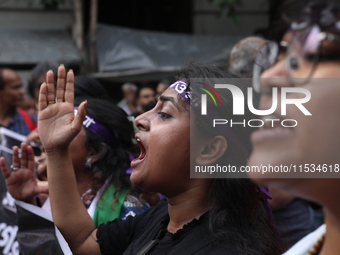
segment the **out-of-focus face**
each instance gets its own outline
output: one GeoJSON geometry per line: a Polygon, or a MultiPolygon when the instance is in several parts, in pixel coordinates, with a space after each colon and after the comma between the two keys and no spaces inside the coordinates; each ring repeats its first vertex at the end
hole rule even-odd
{"type": "Polygon", "coordinates": [[[4,68],[2,76],[3,74],[4,83],[5,85],[3,90],[0,90],[0,102],[4,105],[6,105],[12,107],[18,107],[22,102],[24,98],[24,91],[21,79],[18,74],[14,71],[9,69],[5,69],[4,68]]]}
{"type": "MultiPolygon", "coordinates": [[[[248,165],[253,166],[267,165],[276,166],[281,165],[291,167],[290,179],[279,179],[277,174],[249,173],[250,177],[258,182],[270,184],[283,188],[301,196],[317,200],[321,193],[318,187],[323,189],[327,194],[327,190],[335,187],[329,184],[333,181],[326,179],[302,179],[294,179],[294,167],[298,172],[305,169],[305,164],[315,164],[315,166],[332,165],[334,170],[334,164],[339,164],[340,142],[340,117],[339,113],[340,105],[340,71],[340,44],[327,42],[323,42],[318,64],[309,82],[300,86],[311,92],[311,99],[303,105],[313,116],[305,116],[299,108],[294,105],[287,105],[287,115],[281,115],[280,92],[277,110],[273,114],[272,118],[283,120],[284,119],[293,119],[297,121],[298,126],[290,128],[283,127],[279,123],[272,127],[262,128],[252,134],[252,140],[253,150],[248,165]],[[330,54],[333,58],[329,58],[330,54]],[[270,177],[269,179],[263,177],[270,177]]],[[[291,87],[286,68],[285,56],[281,56],[280,60],[273,66],[269,69],[263,72],[261,78],[267,79],[261,84],[265,87],[291,87]]],[[[272,104],[272,94],[261,94],[259,109],[269,109],[272,104]]],[[[309,71],[304,69],[304,65],[299,65],[298,77],[304,78],[308,76],[309,71]]],[[[305,97],[300,93],[289,93],[286,98],[295,99],[305,97]]],[[[308,178],[312,173],[303,173],[304,177],[308,178]]],[[[285,37],[289,38],[291,34],[286,34],[285,37]]],[[[308,166],[310,170],[312,166],[308,166]]]]}
{"type": "Polygon", "coordinates": [[[147,105],[155,102],[155,93],[153,89],[149,88],[142,88],[140,91],[139,97],[139,101],[141,105],[147,105]]]}
{"type": "Polygon", "coordinates": [[[190,179],[190,115],[188,110],[184,109],[182,101],[178,102],[178,93],[173,89],[168,89],[162,95],[156,105],[153,109],[137,117],[134,124],[141,130],[136,135],[137,142],[141,149],[141,153],[139,157],[132,161],[131,165],[134,169],[131,175],[131,181],[136,185],[146,190],[161,192],[168,197],[181,193],[190,188],[195,179],[190,179]]]}
{"type": "Polygon", "coordinates": [[[163,83],[159,83],[157,86],[156,91],[156,98],[158,98],[168,87],[168,85],[163,83]]]}
{"type": "Polygon", "coordinates": [[[155,100],[155,92],[152,88],[148,88],[148,87],[146,88],[142,88],[139,93],[138,102],[139,106],[140,105],[144,112],[145,112],[151,109],[155,106],[156,101],[155,100]]]}
{"type": "Polygon", "coordinates": [[[131,104],[135,102],[137,98],[136,92],[131,88],[126,88],[123,92],[123,97],[126,99],[128,104],[131,103],[131,104]]]}

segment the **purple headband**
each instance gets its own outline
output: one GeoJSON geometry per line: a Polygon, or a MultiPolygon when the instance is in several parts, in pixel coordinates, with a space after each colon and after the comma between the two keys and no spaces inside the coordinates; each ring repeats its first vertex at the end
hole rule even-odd
{"type": "MultiPolygon", "coordinates": [[[[108,143],[113,146],[117,146],[119,144],[118,143],[111,131],[104,125],[87,114],[86,114],[85,118],[83,122],[83,126],[88,130],[94,134],[100,137],[103,141],[108,143]]],[[[74,107],[74,115],[77,115],[78,109],[78,107],[74,107]]]]}
{"type": "MultiPolygon", "coordinates": [[[[243,145],[237,137],[229,126],[225,125],[222,126],[218,125],[217,128],[220,132],[225,133],[227,133],[227,138],[241,150],[243,154],[247,157],[249,156],[249,152],[248,151],[243,145]]],[[[169,86],[169,88],[175,89],[177,93],[179,93],[184,100],[189,104],[190,104],[191,97],[190,96],[190,92],[188,88],[188,84],[185,81],[181,80],[176,81],[176,82],[169,86]]],[[[219,117],[214,115],[217,113],[213,113],[209,115],[208,119],[214,118],[218,118],[219,117]]]]}
{"type": "Polygon", "coordinates": [[[182,97],[189,105],[190,103],[190,92],[188,90],[188,86],[186,82],[182,80],[179,80],[169,86],[169,88],[175,89],[182,97]]]}

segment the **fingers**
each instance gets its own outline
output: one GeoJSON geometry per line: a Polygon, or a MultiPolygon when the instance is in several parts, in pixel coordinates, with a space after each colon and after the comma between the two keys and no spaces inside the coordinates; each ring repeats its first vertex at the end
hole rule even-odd
{"type": "Polygon", "coordinates": [[[30,144],[32,142],[38,143],[40,141],[38,132],[39,131],[35,130],[33,131],[27,135],[26,140],[27,144],[30,144]]]}
{"type": "Polygon", "coordinates": [[[27,144],[25,143],[21,143],[21,155],[20,164],[20,168],[27,168],[28,161],[27,148],[27,144]]]}
{"type": "Polygon", "coordinates": [[[34,155],[33,148],[31,146],[27,146],[27,160],[28,160],[27,164],[27,168],[32,171],[34,172],[35,168],[35,164],[34,155]]]}
{"type": "Polygon", "coordinates": [[[37,181],[37,186],[35,188],[35,193],[38,194],[44,193],[45,194],[49,194],[48,183],[47,181],[37,181]]]}
{"type": "Polygon", "coordinates": [[[0,167],[3,174],[6,180],[11,174],[11,173],[7,167],[5,160],[2,156],[0,159],[0,167]]]}
{"type": "Polygon", "coordinates": [[[86,115],[86,109],[87,101],[85,100],[79,105],[77,114],[74,119],[72,123],[72,129],[81,131],[80,130],[82,127],[83,122],[86,115]]]}
{"type": "Polygon", "coordinates": [[[65,102],[68,102],[72,104],[73,106],[74,102],[74,74],[72,69],[70,69],[67,74],[66,80],[65,97],[65,102]]]}
{"type": "Polygon", "coordinates": [[[49,70],[46,74],[46,84],[45,82],[41,85],[39,95],[39,111],[45,109],[49,104],[53,104],[56,102],[65,102],[63,101],[69,102],[73,104],[74,100],[74,75],[71,69],[66,75],[66,71],[64,65],[60,65],[58,69],[57,89],[56,91],[54,80],[54,75],[52,70],[49,70]]]}
{"type": "Polygon", "coordinates": [[[39,111],[41,111],[45,109],[48,105],[47,92],[47,86],[46,82],[43,82],[40,88],[39,93],[39,102],[38,107],[39,111]]]}
{"type": "Polygon", "coordinates": [[[13,147],[12,162],[12,167],[15,168],[20,168],[20,163],[19,152],[19,148],[16,146],[13,147]]]}
{"type": "Polygon", "coordinates": [[[55,95],[55,90],[54,75],[52,70],[49,70],[46,74],[47,92],[47,99],[49,104],[53,102],[55,102],[56,94],[55,95]]]}
{"type": "Polygon", "coordinates": [[[66,71],[64,65],[60,65],[58,69],[57,89],[56,98],[56,102],[63,102],[64,100],[65,89],[66,71]]]}

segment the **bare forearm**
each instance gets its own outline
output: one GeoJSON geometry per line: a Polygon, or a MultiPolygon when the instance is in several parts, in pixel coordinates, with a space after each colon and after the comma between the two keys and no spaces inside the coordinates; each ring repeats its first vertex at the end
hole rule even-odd
{"type": "Polygon", "coordinates": [[[47,156],[47,164],[50,196],[53,219],[56,225],[60,230],[72,250],[77,250],[89,236],[91,232],[95,229],[93,222],[80,199],[71,158],[68,149],[64,151],[60,151],[49,153],[47,156]]]}

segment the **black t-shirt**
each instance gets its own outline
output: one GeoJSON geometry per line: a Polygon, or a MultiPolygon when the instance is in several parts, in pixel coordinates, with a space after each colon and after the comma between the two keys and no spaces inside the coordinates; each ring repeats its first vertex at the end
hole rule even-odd
{"type": "Polygon", "coordinates": [[[97,232],[97,238],[102,254],[134,254],[132,255],[141,254],[159,255],[170,254],[181,254],[185,255],[190,254],[232,254],[230,255],[241,254],[236,251],[236,247],[230,244],[225,243],[221,244],[217,243],[209,232],[207,226],[208,213],[201,216],[199,220],[195,219],[174,234],[167,232],[166,228],[169,221],[167,201],[161,200],[157,205],[134,217],[129,217],[125,220],[118,219],[99,226],[97,232]]]}

